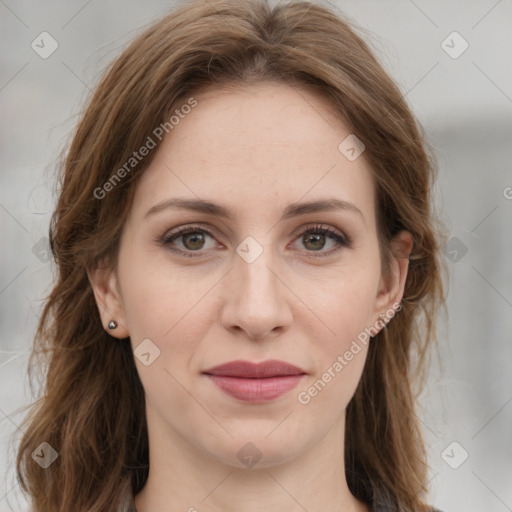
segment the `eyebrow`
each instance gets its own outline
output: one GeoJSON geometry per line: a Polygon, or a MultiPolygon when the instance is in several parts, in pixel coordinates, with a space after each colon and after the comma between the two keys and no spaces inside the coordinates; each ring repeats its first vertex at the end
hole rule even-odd
{"type": "MultiPolygon", "coordinates": [[[[313,213],[342,210],[358,214],[366,225],[365,219],[360,209],[350,202],[336,198],[327,198],[325,199],[307,202],[297,202],[289,204],[282,213],[280,221],[286,220],[296,216],[313,213]]],[[[207,200],[198,199],[171,198],[162,201],[149,209],[145,215],[146,218],[159,212],[166,209],[185,209],[191,211],[208,214],[231,220],[234,218],[233,214],[228,208],[207,200]]]]}

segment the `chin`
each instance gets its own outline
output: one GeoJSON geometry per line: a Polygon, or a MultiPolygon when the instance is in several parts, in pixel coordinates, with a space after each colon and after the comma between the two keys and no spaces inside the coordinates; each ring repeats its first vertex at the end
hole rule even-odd
{"type": "Polygon", "coordinates": [[[274,423],[270,428],[263,430],[259,428],[247,428],[237,433],[233,432],[233,438],[225,436],[213,446],[207,448],[211,456],[224,464],[238,468],[243,468],[255,470],[260,469],[267,469],[288,463],[299,456],[303,452],[307,450],[315,441],[312,437],[308,439],[303,434],[295,436],[290,434],[289,428],[280,433],[278,424],[274,423]]]}

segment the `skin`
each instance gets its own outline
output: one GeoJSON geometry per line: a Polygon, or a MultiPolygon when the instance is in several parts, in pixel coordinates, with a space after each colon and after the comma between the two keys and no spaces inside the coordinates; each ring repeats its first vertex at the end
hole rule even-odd
{"type": "Polygon", "coordinates": [[[104,327],[114,318],[120,326],[110,333],[119,338],[130,336],[133,349],[148,338],[160,349],[160,355],[147,367],[136,357],[137,370],[145,390],[150,450],[150,471],[146,487],[134,498],[138,512],[174,510],[235,511],[242,505],[245,512],[320,511],[368,511],[348,490],[343,466],[345,411],[363,372],[367,345],[305,406],[296,397],[318,380],[364,329],[374,325],[402,297],[412,242],[409,232],[400,232],[393,243],[392,275],[383,277],[377,238],[373,182],[364,154],[351,163],[337,148],[351,132],[325,99],[307,90],[280,83],[269,83],[231,91],[208,89],[195,96],[199,105],[176,126],[160,147],[138,185],[133,206],[123,230],[116,271],[96,270],[89,273],[104,327]],[[267,404],[244,403],[223,393],[201,372],[215,365],[237,359],[256,361],[279,358],[308,372],[299,386],[267,404]],[[209,200],[233,210],[233,219],[179,209],[165,208],[146,216],[149,209],[172,197],[209,200]],[[353,203],[362,213],[346,210],[315,212],[280,221],[281,213],[288,204],[334,197],[353,203]],[[171,247],[202,254],[191,258],[174,253],[159,240],[176,227],[190,224],[212,232],[202,240],[189,236],[175,239],[171,247]],[[301,232],[317,224],[333,228],[352,239],[352,247],[339,246],[328,234],[316,241],[301,232]],[[238,255],[235,248],[250,235],[264,250],[251,264],[238,255]],[[256,446],[262,457],[251,469],[238,459],[237,452],[249,442],[256,446]]]}

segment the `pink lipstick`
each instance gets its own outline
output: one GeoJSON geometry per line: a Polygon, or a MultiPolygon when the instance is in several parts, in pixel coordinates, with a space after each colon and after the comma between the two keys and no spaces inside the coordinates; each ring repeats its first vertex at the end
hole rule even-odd
{"type": "Polygon", "coordinates": [[[232,397],[251,403],[263,403],[277,398],[296,386],[306,373],[303,369],[283,361],[271,360],[255,363],[247,361],[238,360],[216,366],[203,372],[207,376],[225,393],[232,397]]]}

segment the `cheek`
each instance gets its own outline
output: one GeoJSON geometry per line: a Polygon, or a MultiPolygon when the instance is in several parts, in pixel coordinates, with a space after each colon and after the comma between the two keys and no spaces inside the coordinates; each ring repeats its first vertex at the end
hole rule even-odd
{"type": "Polygon", "coordinates": [[[374,305],[379,277],[377,272],[366,272],[363,268],[359,270],[351,267],[351,272],[340,276],[324,285],[316,295],[315,311],[316,315],[311,321],[316,323],[315,329],[319,336],[310,337],[308,350],[314,360],[314,374],[301,389],[302,395],[298,396],[298,402],[304,405],[315,402],[319,406],[325,407],[325,403],[340,404],[333,414],[345,408],[355,391],[365,364],[368,346],[371,341],[369,333],[374,312],[374,305]]]}
{"type": "Polygon", "coordinates": [[[376,288],[360,286],[348,287],[346,288],[342,286],[338,293],[333,296],[329,303],[327,316],[332,322],[331,328],[334,332],[327,345],[327,350],[332,353],[334,351],[346,350],[352,340],[356,338],[365,328],[369,327],[373,314],[373,307],[375,300],[375,293],[376,288]]]}
{"type": "Polygon", "coordinates": [[[372,262],[366,262],[361,261],[359,266],[352,266],[345,271],[336,274],[330,279],[322,283],[321,289],[316,292],[318,317],[323,320],[326,341],[324,345],[326,353],[331,353],[346,349],[350,345],[350,341],[366,328],[370,327],[373,318],[376,298],[378,290],[379,274],[376,270],[376,264],[372,262]]]}
{"type": "Polygon", "coordinates": [[[181,270],[170,264],[164,252],[143,251],[127,244],[120,254],[118,270],[120,282],[122,283],[123,307],[126,323],[134,344],[145,338],[155,339],[155,343],[168,344],[170,339],[176,338],[175,333],[186,324],[194,330],[200,326],[200,322],[188,323],[190,316],[201,317],[201,310],[204,306],[203,301],[214,283],[212,273],[197,277],[189,267],[181,270]]]}
{"type": "MultiPolygon", "coordinates": [[[[189,388],[190,363],[209,324],[207,316],[208,302],[207,293],[214,283],[210,278],[190,277],[190,269],[179,272],[168,263],[165,258],[154,254],[148,254],[127,245],[119,257],[118,274],[122,288],[124,316],[129,331],[137,369],[146,394],[147,401],[158,411],[179,410],[188,414],[198,414],[193,402],[183,386],[189,388]],[[139,354],[150,351],[149,361],[145,361],[139,354]]],[[[173,422],[172,418],[168,418],[169,423],[173,422]]]]}

